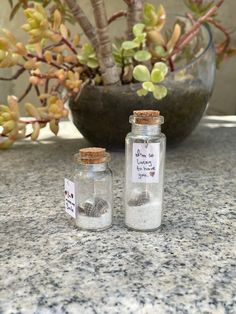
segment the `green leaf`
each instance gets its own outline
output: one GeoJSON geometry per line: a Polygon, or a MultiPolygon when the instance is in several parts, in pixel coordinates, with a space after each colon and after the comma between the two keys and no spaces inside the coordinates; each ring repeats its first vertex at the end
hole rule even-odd
{"type": "Polygon", "coordinates": [[[157,54],[161,57],[163,57],[167,54],[165,50],[162,46],[156,46],[155,49],[154,49],[157,54]]]}
{"type": "Polygon", "coordinates": [[[150,73],[147,67],[143,65],[139,65],[135,66],[135,67],[133,71],[133,77],[137,80],[142,82],[149,81],[150,81],[150,73]]]}
{"type": "Polygon", "coordinates": [[[137,91],[138,96],[146,96],[148,93],[148,91],[142,88],[138,90],[137,91]]]}
{"type": "Polygon", "coordinates": [[[135,24],[133,28],[133,33],[135,36],[136,37],[142,34],[145,27],[145,25],[141,23],[137,23],[139,24],[135,24]]]}
{"type": "Polygon", "coordinates": [[[97,68],[98,67],[98,63],[96,59],[89,59],[87,63],[87,66],[91,68],[97,68]]]}
{"type": "Polygon", "coordinates": [[[87,58],[86,59],[84,55],[77,54],[77,57],[80,62],[80,63],[85,64],[86,64],[87,58]]]}
{"type": "Polygon", "coordinates": [[[134,56],[135,60],[141,62],[143,62],[149,60],[151,58],[151,54],[148,51],[144,50],[139,50],[141,51],[137,51],[134,56]]]}
{"type": "Polygon", "coordinates": [[[123,57],[128,58],[130,58],[134,56],[135,52],[134,50],[124,50],[123,53],[123,57]]]}
{"type": "Polygon", "coordinates": [[[144,20],[146,25],[149,26],[155,26],[157,22],[157,16],[155,11],[155,7],[151,4],[150,3],[146,3],[144,6],[144,20]]]}
{"type": "Polygon", "coordinates": [[[139,43],[132,41],[126,41],[122,43],[122,48],[126,50],[133,49],[139,47],[139,43]]]}
{"type": "Polygon", "coordinates": [[[165,77],[168,72],[168,68],[166,64],[162,62],[156,62],[154,65],[154,69],[156,69],[160,70],[163,74],[165,77]]]}
{"type": "Polygon", "coordinates": [[[155,86],[155,89],[153,93],[154,98],[158,99],[156,100],[161,100],[163,98],[167,95],[167,91],[166,87],[165,87],[161,85],[157,86],[155,86]]]}
{"type": "Polygon", "coordinates": [[[138,45],[137,47],[139,47],[139,46],[142,42],[143,44],[146,38],[147,33],[146,35],[146,33],[143,33],[139,35],[133,40],[135,41],[132,41],[138,45]]]}
{"type": "Polygon", "coordinates": [[[89,55],[93,53],[94,53],[94,51],[93,46],[88,43],[85,43],[82,48],[83,53],[87,55],[89,55]]]}
{"type": "Polygon", "coordinates": [[[154,68],[151,73],[151,81],[155,83],[159,83],[159,82],[163,81],[164,77],[163,72],[158,69],[156,69],[154,68]]]}
{"type": "Polygon", "coordinates": [[[154,92],[155,88],[154,84],[151,82],[144,82],[142,85],[143,89],[148,91],[149,92],[154,92]]]}

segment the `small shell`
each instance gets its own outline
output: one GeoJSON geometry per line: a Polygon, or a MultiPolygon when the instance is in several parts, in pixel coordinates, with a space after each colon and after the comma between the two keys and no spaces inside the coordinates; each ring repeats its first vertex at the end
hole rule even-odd
{"type": "Polygon", "coordinates": [[[102,199],[103,198],[96,197],[95,200],[95,212],[101,213],[99,214],[101,215],[107,212],[109,207],[109,206],[108,202],[102,199]]]}
{"type": "Polygon", "coordinates": [[[100,216],[108,211],[109,206],[108,202],[99,197],[95,197],[94,202],[88,201],[87,201],[81,206],[82,207],[78,206],[78,210],[79,214],[80,214],[92,217],[100,217],[100,216]]]}
{"type": "Polygon", "coordinates": [[[149,202],[150,200],[150,196],[149,192],[145,191],[142,191],[142,192],[136,195],[135,196],[134,198],[129,200],[128,203],[129,206],[141,206],[149,202]]]}

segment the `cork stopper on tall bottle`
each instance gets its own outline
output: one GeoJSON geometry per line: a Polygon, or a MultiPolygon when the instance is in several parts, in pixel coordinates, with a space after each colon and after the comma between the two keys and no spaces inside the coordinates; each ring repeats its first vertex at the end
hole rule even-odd
{"type": "Polygon", "coordinates": [[[160,114],[161,113],[157,110],[136,110],[138,111],[133,111],[133,118],[134,116],[135,123],[140,124],[157,124],[159,120],[160,114]]]}
{"type": "Polygon", "coordinates": [[[107,162],[107,155],[106,150],[105,148],[95,147],[89,147],[91,148],[86,148],[80,149],[78,154],[75,155],[76,162],[77,161],[78,161],[83,164],[97,164],[107,162]]]}

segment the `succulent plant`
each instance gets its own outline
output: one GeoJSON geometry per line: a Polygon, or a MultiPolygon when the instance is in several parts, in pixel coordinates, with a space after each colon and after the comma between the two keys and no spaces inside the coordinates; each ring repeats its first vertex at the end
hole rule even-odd
{"type": "Polygon", "coordinates": [[[160,5],[156,7],[148,3],[143,5],[141,0],[123,0],[127,6],[127,10],[114,13],[111,17],[107,18],[104,0],[90,0],[94,13],[95,23],[94,27],[80,6],[79,1],[73,0],[9,0],[12,10],[10,18],[14,18],[18,10],[23,9],[26,21],[22,28],[28,36],[28,42],[24,43],[17,40],[13,33],[5,29],[1,29],[0,44],[0,68],[17,68],[15,73],[11,78],[0,77],[1,80],[16,80],[26,71],[29,75],[29,80],[25,91],[20,97],[8,96],[8,105],[0,105],[0,148],[6,148],[10,146],[18,139],[29,137],[33,140],[37,140],[41,129],[48,124],[54,134],[58,133],[60,119],[68,116],[68,111],[65,107],[66,101],[71,97],[77,97],[86,84],[103,85],[141,83],[141,87],[137,92],[140,97],[144,96],[150,93],[158,100],[166,96],[168,91],[162,82],[168,73],[175,70],[179,59],[183,59],[187,62],[199,52],[200,41],[195,41],[202,23],[209,23],[225,34],[225,39],[216,45],[218,61],[222,61],[226,56],[235,55],[235,49],[230,46],[230,36],[217,17],[217,13],[224,1],[184,0],[189,10],[186,16],[190,25],[188,28],[183,21],[176,20],[171,30],[166,27],[167,16],[164,7],[160,5]],[[126,35],[112,42],[108,30],[108,25],[122,16],[127,16],[127,28],[126,35]],[[25,110],[29,118],[21,117],[19,107],[25,97],[32,88],[36,91],[41,108],[35,104],[25,103],[25,110]],[[71,35],[67,22],[79,24],[88,41],[82,44],[80,40],[80,34],[71,35]]]}
{"type": "Polygon", "coordinates": [[[159,100],[165,97],[167,93],[167,90],[165,86],[158,84],[163,81],[168,71],[168,68],[165,63],[161,62],[156,62],[158,63],[155,63],[151,72],[150,74],[150,72],[146,66],[142,65],[138,65],[134,68],[133,75],[136,80],[142,82],[142,88],[137,91],[138,96],[144,96],[148,94],[148,92],[151,92],[156,99],[159,100]]]}

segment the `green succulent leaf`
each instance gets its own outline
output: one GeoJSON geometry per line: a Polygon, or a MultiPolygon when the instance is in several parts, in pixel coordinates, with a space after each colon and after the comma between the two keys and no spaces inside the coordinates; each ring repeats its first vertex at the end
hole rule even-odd
{"type": "Polygon", "coordinates": [[[151,4],[150,3],[146,3],[144,6],[144,21],[147,26],[155,26],[157,22],[157,15],[155,11],[155,7],[151,4]]]}
{"type": "Polygon", "coordinates": [[[155,83],[159,83],[159,82],[163,81],[164,77],[164,76],[163,72],[158,69],[156,69],[154,68],[151,73],[151,81],[155,83]]]}
{"type": "Polygon", "coordinates": [[[122,44],[122,48],[125,50],[133,49],[139,47],[139,43],[132,41],[124,41],[122,44]]]}
{"type": "Polygon", "coordinates": [[[81,64],[85,64],[87,59],[88,58],[86,58],[82,55],[81,54],[77,54],[77,58],[78,58],[81,64]]]}
{"type": "Polygon", "coordinates": [[[157,86],[155,86],[155,91],[154,89],[153,94],[154,98],[158,99],[156,100],[161,100],[163,98],[167,95],[167,90],[165,86],[159,85],[157,86]]]}
{"type": "Polygon", "coordinates": [[[139,65],[135,66],[135,67],[133,71],[133,77],[138,81],[143,82],[150,81],[150,73],[147,67],[143,65],[139,65]]]}
{"type": "Polygon", "coordinates": [[[157,54],[161,57],[165,57],[167,53],[163,47],[161,46],[156,46],[155,49],[154,49],[157,54]]]}
{"type": "Polygon", "coordinates": [[[168,72],[168,68],[166,64],[162,62],[156,62],[154,65],[154,69],[156,69],[160,70],[163,74],[165,77],[168,72]]]}
{"type": "Polygon", "coordinates": [[[141,51],[137,51],[134,56],[135,60],[140,62],[144,62],[145,61],[150,60],[151,56],[151,55],[148,51],[144,50],[139,50],[141,51]]]}
{"type": "Polygon", "coordinates": [[[89,59],[87,63],[87,66],[91,68],[97,68],[98,66],[98,61],[95,59],[89,59]]]}
{"type": "Polygon", "coordinates": [[[155,88],[154,84],[151,82],[146,82],[142,83],[142,85],[143,89],[149,92],[154,92],[155,88]]]}
{"type": "Polygon", "coordinates": [[[146,96],[148,93],[148,91],[142,88],[138,90],[137,91],[137,95],[140,96],[146,96]]]}
{"type": "Polygon", "coordinates": [[[136,37],[142,34],[145,27],[145,24],[139,23],[137,24],[135,24],[133,28],[133,33],[135,37],[136,37]]]}
{"type": "Polygon", "coordinates": [[[82,48],[83,52],[83,54],[88,55],[95,53],[94,52],[93,46],[91,44],[87,43],[85,43],[82,48]]]}
{"type": "Polygon", "coordinates": [[[146,36],[148,34],[145,33],[143,33],[137,36],[136,37],[133,42],[135,42],[138,46],[136,47],[139,47],[139,45],[145,42],[146,36]]]}
{"type": "Polygon", "coordinates": [[[85,43],[82,48],[79,54],[77,54],[77,58],[78,58],[81,64],[86,64],[88,67],[93,68],[97,68],[98,66],[98,61],[96,57],[96,54],[91,44],[85,43]]]}
{"type": "Polygon", "coordinates": [[[135,52],[134,50],[124,50],[123,55],[125,58],[132,58],[134,56],[135,52]]]}

